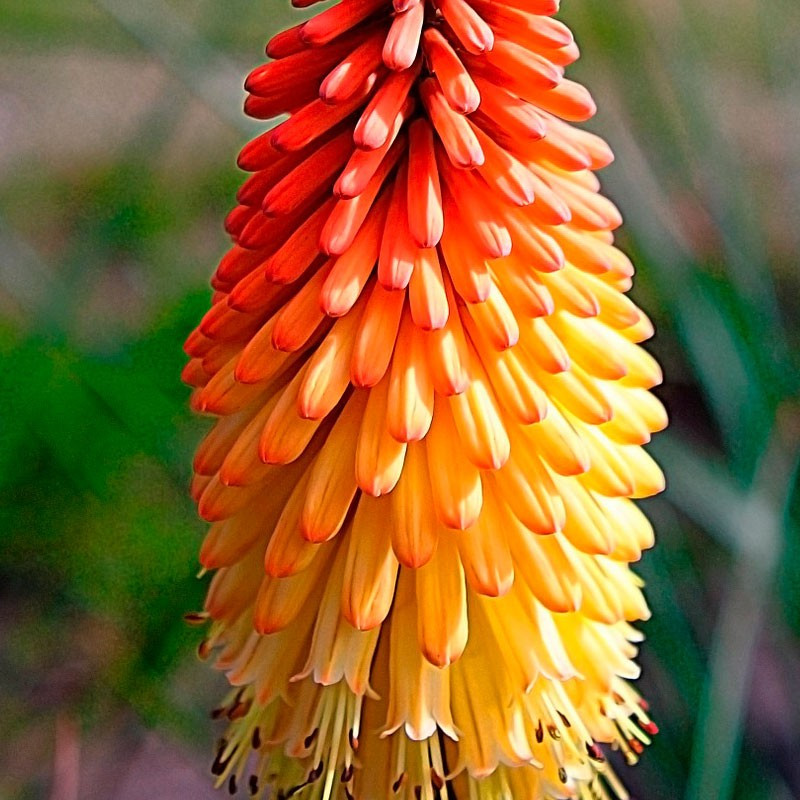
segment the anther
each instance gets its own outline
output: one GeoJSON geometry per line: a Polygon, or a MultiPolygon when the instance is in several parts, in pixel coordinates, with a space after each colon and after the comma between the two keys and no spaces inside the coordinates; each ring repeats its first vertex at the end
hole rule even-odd
{"type": "Polygon", "coordinates": [[[257,775],[250,775],[248,785],[249,791],[251,796],[255,796],[259,790],[259,783],[257,775]]]}
{"type": "Polygon", "coordinates": [[[569,720],[565,714],[560,711],[558,711],[559,716],[562,722],[566,728],[571,728],[571,724],[569,720]]]}
{"type": "Polygon", "coordinates": [[[359,739],[354,734],[352,729],[348,731],[348,737],[350,748],[354,751],[358,750],[359,744],[359,739]]]}
{"type": "Polygon", "coordinates": [[[233,754],[227,759],[223,761],[223,756],[228,744],[228,743],[225,739],[221,739],[218,744],[217,754],[211,768],[212,774],[217,776],[222,775],[233,754]]]}
{"type": "Polygon", "coordinates": [[[319,733],[319,729],[315,728],[312,733],[307,736],[304,741],[304,745],[306,749],[311,747],[315,741],[319,733]]]}
{"type": "Polygon", "coordinates": [[[657,735],[659,732],[659,728],[657,724],[651,721],[646,723],[642,721],[638,720],[638,723],[642,730],[651,735],[657,735]]]}
{"type": "Polygon", "coordinates": [[[564,784],[568,783],[567,782],[567,773],[564,767],[559,767],[558,772],[559,780],[564,784]]]}
{"type": "Polygon", "coordinates": [[[235,774],[231,774],[228,784],[228,790],[230,795],[235,795],[238,789],[235,774]]]}
{"type": "Polygon", "coordinates": [[[535,733],[537,743],[542,744],[544,737],[543,725],[540,719],[535,733]]]}
{"type": "Polygon", "coordinates": [[[260,749],[262,743],[261,740],[260,729],[258,726],[254,728],[252,735],[251,743],[254,750],[260,749]]]}
{"type": "Polygon", "coordinates": [[[395,781],[392,785],[392,789],[393,793],[397,794],[400,790],[400,789],[404,782],[406,776],[404,771],[395,781]]]}
{"type": "Polygon", "coordinates": [[[230,721],[233,721],[241,718],[247,715],[251,707],[252,703],[251,701],[242,702],[238,701],[229,711],[227,716],[230,721]]]}
{"type": "Polygon", "coordinates": [[[561,737],[560,733],[554,725],[551,724],[547,726],[547,731],[551,739],[558,741],[561,737]]]}
{"type": "Polygon", "coordinates": [[[435,769],[431,769],[431,777],[432,783],[435,788],[440,791],[442,790],[445,784],[444,779],[438,773],[435,769]]]}
{"type": "Polygon", "coordinates": [[[353,764],[348,764],[343,770],[340,779],[342,783],[348,783],[352,779],[354,772],[354,768],[353,764]]]}
{"type": "Polygon", "coordinates": [[[592,742],[593,743],[587,742],[585,744],[587,752],[590,758],[595,761],[599,763],[605,763],[605,758],[601,749],[596,743],[592,742]]]}
{"type": "Polygon", "coordinates": [[[192,612],[186,613],[183,617],[184,621],[189,625],[194,626],[199,626],[205,624],[209,618],[208,612],[203,611],[201,612],[192,612]]]}
{"type": "Polygon", "coordinates": [[[421,800],[422,796],[422,787],[419,785],[415,785],[414,790],[414,792],[415,800],[421,800]]]}

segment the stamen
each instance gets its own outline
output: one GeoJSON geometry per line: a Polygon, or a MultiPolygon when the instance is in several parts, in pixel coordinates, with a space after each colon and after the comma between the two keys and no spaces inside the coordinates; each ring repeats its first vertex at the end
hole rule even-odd
{"type": "Polygon", "coordinates": [[[610,764],[607,764],[602,777],[609,786],[616,797],[620,800],[629,800],[629,796],[610,764]]]}
{"type": "Polygon", "coordinates": [[[566,710],[569,715],[577,736],[584,741],[591,741],[594,739],[584,724],[581,716],[575,708],[568,696],[561,683],[557,682],[552,685],[553,692],[555,693],[562,708],[566,710]]]}
{"type": "Polygon", "coordinates": [[[317,735],[313,759],[313,763],[317,763],[322,764],[322,759],[324,750],[327,743],[328,731],[334,711],[331,692],[323,692],[322,699],[320,704],[322,707],[321,720],[318,726],[318,737],[317,735]]]}
{"type": "Polygon", "coordinates": [[[301,791],[313,781],[308,780],[291,788],[286,795],[278,795],[281,797],[290,798],[297,794],[301,791]]]}
{"type": "Polygon", "coordinates": [[[508,782],[505,769],[502,766],[498,771],[498,778],[500,785],[501,800],[515,800],[508,782]]]}
{"type": "Polygon", "coordinates": [[[441,746],[440,731],[435,736],[428,740],[431,768],[431,781],[436,790],[440,793],[445,789],[446,782],[447,770],[444,764],[443,756],[441,746]]]}
{"type": "MultiPolygon", "coordinates": [[[[592,738],[589,734],[582,738],[579,730],[573,730],[570,720],[561,710],[557,708],[555,702],[548,692],[542,692],[541,701],[548,715],[553,721],[549,727],[555,728],[557,735],[554,740],[561,742],[569,753],[560,755],[560,761],[570,760],[570,753],[580,761],[583,761],[583,751],[581,743],[592,738]]],[[[575,711],[574,717],[579,720],[579,715],[575,711]]],[[[572,709],[571,703],[567,703],[567,708],[572,709]]]]}
{"type": "Polygon", "coordinates": [[[429,740],[424,740],[416,743],[415,749],[418,755],[419,771],[418,776],[420,792],[420,800],[434,800],[434,791],[430,754],[429,740]]]}
{"type": "Polygon", "coordinates": [[[252,699],[245,702],[238,702],[230,708],[227,715],[229,720],[233,721],[245,717],[248,713],[252,705],[252,699]]]}
{"type": "Polygon", "coordinates": [[[348,736],[350,747],[353,751],[357,751],[359,746],[359,741],[352,728],[348,733],[348,736]]]}
{"type": "MultiPolygon", "coordinates": [[[[352,727],[348,727],[348,745],[345,749],[345,757],[344,762],[346,771],[350,769],[350,778],[344,782],[348,782],[352,777],[352,761],[354,749],[353,744],[354,744],[352,727]]],[[[348,720],[350,721],[350,725],[354,724],[354,719],[353,715],[357,706],[356,697],[350,697],[348,694],[348,704],[353,706],[348,716],[348,720]]]]}
{"type": "Polygon", "coordinates": [[[655,722],[651,721],[646,722],[639,719],[637,722],[640,727],[647,733],[651,735],[657,735],[659,732],[659,727],[655,722]]]}
{"type": "Polygon", "coordinates": [[[328,765],[325,783],[322,795],[322,800],[330,800],[334,780],[342,734],[343,725],[345,716],[347,695],[345,689],[340,689],[338,698],[334,723],[333,736],[328,761],[328,765]]]}
{"type": "Polygon", "coordinates": [[[393,792],[397,794],[408,779],[407,761],[406,756],[407,736],[400,734],[393,737],[394,758],[395,766],[395,773],[398,777],[393,784],[393,792]]]}
{"type": "Polygon", "coordinates": [[[222,775],[224,772],[229,760],[224,758],[225,753],[229,743],[224,739],[221,739],[218,744],[217,749],[217,754],[213,763],[211,769],[213,775],[222,775]]]}

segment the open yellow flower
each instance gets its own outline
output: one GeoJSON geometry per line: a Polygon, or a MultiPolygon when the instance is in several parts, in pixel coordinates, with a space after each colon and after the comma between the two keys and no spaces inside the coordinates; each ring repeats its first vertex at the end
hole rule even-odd
{"type": "Polygon", "coordinates": [[[217,713],[231,722],[213,767],[221,783],[259,795],[272,786],[277,798],[457,798],[461,800],[626,797],[603,755],[604,743],[620,748],[632,762],[655,729],[629,680],[637,677],[635,621],[649,616],[639,581],[627,566],[653,543],[652,529],[633,501],[662,490],[662,473],[641,447],[666,421],[663,408],[648,390],[660,380],[659,367],[638,344],[653,333],[648,319],[626,297],[634,268],[613,243],[620,217],[592,174],[612,159],[603,140],[570,124],[595,112],[588,92],[563,76],[578,52],[569,30],[554,18],[554,0],[343,0],[308,21],[276,36],[266,48],[271,60],[248,77],[246,111],[259,118],[290,116],[245,147],[238,163],[251,173],[226,224],[235,243],[216,270],[212,307],[186,344],[194,408],[219,418],[196,455],[193,491],[202,517],[212,523],[200,557],[215,572],[205,607],[212,627],[200,650],[212,652],[234,688],[217,713]]]}

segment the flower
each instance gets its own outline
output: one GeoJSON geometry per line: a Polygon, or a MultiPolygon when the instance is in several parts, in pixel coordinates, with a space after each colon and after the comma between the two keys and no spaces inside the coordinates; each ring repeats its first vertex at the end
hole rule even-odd
{"type": "Polygon", "coordinates": [[[212,306],[186,344],[193,408],[218,418],[196,454],[192,492],[210,529],[200,552],[203,566],[215,572],[200,621],[211,620],[200,653],[211,654],[233,688],[216,714],[230,722],[212,770],[234,793],[240,786],[259,796],[270,785],[276,797],[520,799],[627,796],[604,757],[603,745],[619,748],[632,763],[656,728],[629,680],[637,678],[635,622],[649,616],[640,581],[628,568],[654,540],[651,527],[633,500],[662,490],[662,472],[641,447],[667,423],[662,405],[648,390],[661,380],[658,365],[638,344],[653,333],[647,317],[626,297],[634,267],[613,244],[620,213],[600,192],[594,172],[613,159],[602,139],[569,123],[589,119],[596,108],[587,90],[563,76],[579,53],[569,30],[554,18],[555,0],[342,0],[309,20],[275,36],[266,47],[271,60],[248,77],[246,111],[258,119],[289,116],[243,148],[238,164],[250,174],[225,225],[234,243],[214,274],[212,306]]]}

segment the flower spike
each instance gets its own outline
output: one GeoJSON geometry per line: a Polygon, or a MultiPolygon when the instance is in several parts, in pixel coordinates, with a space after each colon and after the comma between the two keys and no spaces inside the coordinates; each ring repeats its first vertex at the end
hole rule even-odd
{"type": "Polygon", "coordinates": [[[198,651],[224,672],[233,688],[213,716],[228,722],[211,771],[231,793],[313,800],[542,800],[628,797],[604,753],[616,748],[633,764],[657,729],[632,685],[639,634],[631,625],[649,616],[640,581],[628,566],[653,544],[653,530],[633,500],[661,491],[664,477],[642,447],[668,420],[650,389],[662,380],[658,365],[639,345],[654,332],[648,318],[626,297],[634,267],[613,241],[622,219],[593,174],[614,158],[602,139],[572,124],[592,117],[596,106],[586,89],[564,76],[579,51],[568,28],[554,18],[559,0],[341,0],[268,43],[268,61],[248,76],[246,111],[257,119],[287,117],[243,148],[238,163],[249,175],[224,226],[233,243],[212,277],[213,305],[185,345],[193,408],[217,419],[196,454],[191,493],[210,528],[199,555],[204,568],[215,571],[203,611],[187,619],[209,629],[198,651]]]}

